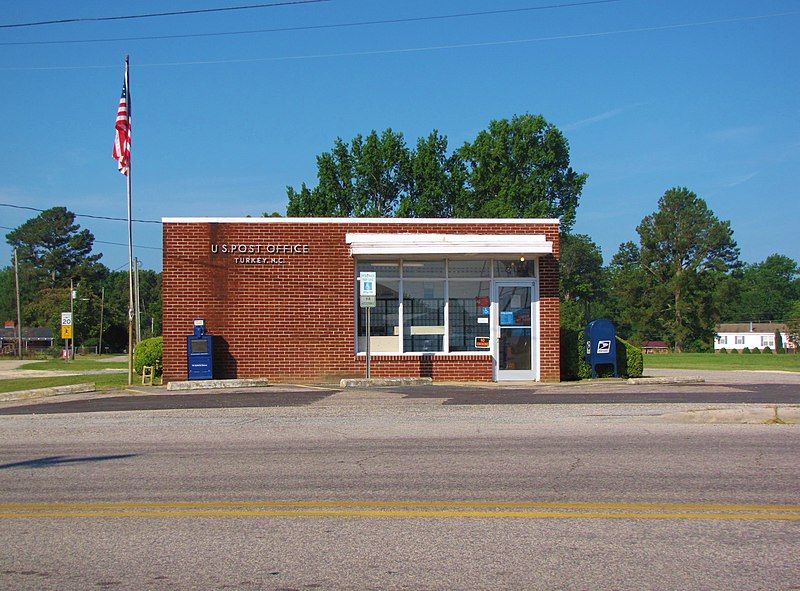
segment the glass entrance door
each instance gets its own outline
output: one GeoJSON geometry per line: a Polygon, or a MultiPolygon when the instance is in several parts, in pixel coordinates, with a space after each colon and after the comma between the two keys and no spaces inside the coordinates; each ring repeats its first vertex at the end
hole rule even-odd
{"type": "Polygon", "coordinates": [[[495,283],[495,300],[497,304],[497,316],[495,320],[495,331],[497,346],[495,358],[497,380],[536,380],[536,353],[535,284],[531,281],[504,281],[495,283]]]}

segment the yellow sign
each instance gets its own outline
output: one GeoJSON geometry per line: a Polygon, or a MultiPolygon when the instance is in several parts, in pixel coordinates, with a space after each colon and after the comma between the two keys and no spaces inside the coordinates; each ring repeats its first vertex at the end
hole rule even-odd
{"type": "Polygon", "coordinates": [[[73,333],[73,329],[72,325],[62,325],[61,328],[61,338],[64,339],[72,339],[73,333]]]}

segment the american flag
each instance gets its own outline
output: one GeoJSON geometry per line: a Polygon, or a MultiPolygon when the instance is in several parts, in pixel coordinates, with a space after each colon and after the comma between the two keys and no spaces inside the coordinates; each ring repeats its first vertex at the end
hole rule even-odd
{"type": "Polygon", "coordinates": [[[121,173],[127,176],[129,174],[130,158],[130,146],[131,142],[130,131],[130,117],[128,101],[128,92],[126,81],[123,81],[122,93],[119,104],[115,127],[116,131],[114,145],[112,153],[114,159],[118,161],[118,168],[121,173]]]}

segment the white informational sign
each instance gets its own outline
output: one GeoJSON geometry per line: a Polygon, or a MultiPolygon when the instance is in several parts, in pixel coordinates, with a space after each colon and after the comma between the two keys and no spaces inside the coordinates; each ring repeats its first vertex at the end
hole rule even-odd
{"type": "Polygon", "coordinates": [[[609,354],[611,347],[611,340],[602,340],[598,341],[597,352],[599,354],[609,354]]]}
{"type": "Polygon", "coordinates": [[[376,296],[376,272],[362,272],[359,274],[360,292],[359,292],[361,296],[376,296]]]}
{"type": "Polygon", "coordinates": [[[70,312],[62,312],[61,315],[61,325],[64,326],[71,326],[72,324],[72,313],[70,312]]]}

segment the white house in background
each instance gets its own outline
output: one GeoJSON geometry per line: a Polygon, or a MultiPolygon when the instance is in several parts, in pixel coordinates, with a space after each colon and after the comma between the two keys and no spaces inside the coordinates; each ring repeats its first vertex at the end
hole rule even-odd
{"type": "Polygon", "coordinates": [[[745,348],[754,349],[763,349],[767,347],[774,351],[776,347],[776,330],[780,333],[784,349],[793,349],[795,345],[789,342],[786,325],[779,323],[768,323],[746,322],[744,323],[724,323],[716,326],[716,336],[714,346],[715,352],[722,349],[740,351],[745,348]]]}

